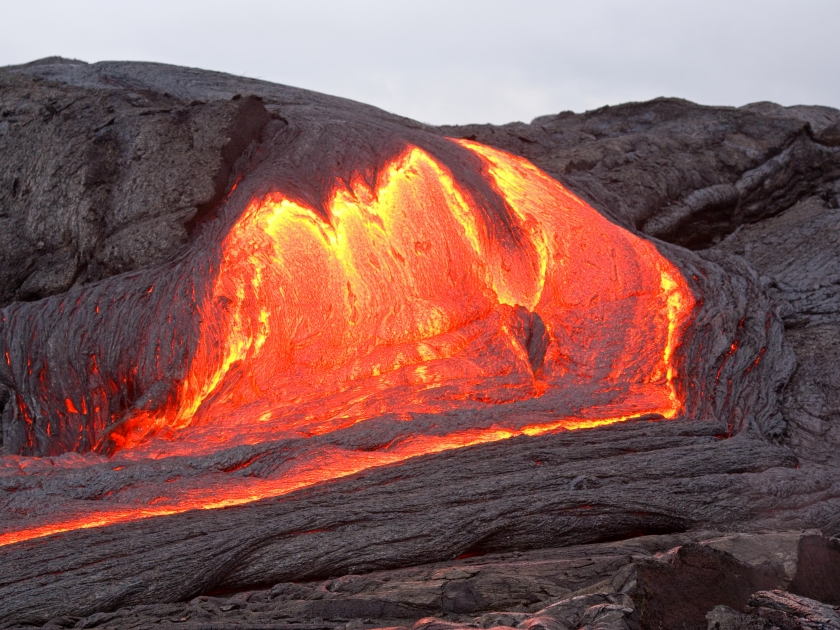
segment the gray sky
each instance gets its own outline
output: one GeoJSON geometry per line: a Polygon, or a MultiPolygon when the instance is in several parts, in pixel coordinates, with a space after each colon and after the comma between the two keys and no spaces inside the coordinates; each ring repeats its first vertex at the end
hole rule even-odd
{"type": "Polygon", "coordinates": [[[507,122],[565,110],[582,111],[605,105],[666,95],[682,97],[705,104],[739,105],[764,99],[786,104],[819,104],[840,107],[840,0],[597,0],[563,1],[441,0],[295,1],[241,0],[98,0],[0,0],[0,65],[16,64],[55,54],[91,62],[102,60],[147,60],[219,70],[348,97],[429,123],[507,122]]]}

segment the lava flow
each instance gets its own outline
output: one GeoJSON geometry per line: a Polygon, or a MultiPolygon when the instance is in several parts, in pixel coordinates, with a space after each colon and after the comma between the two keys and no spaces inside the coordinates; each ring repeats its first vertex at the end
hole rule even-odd
{"type": "Polygon", "coordinates": [[[226,448],[284,440],[300,445],[297,457],[261,477],[225,475],[168,490],[159,488],[154,506],[98,500],[91,510],[63,520],[0,535],[2,545],[52,533],[198,509],[218,508],[261,499],[416,456],[524,435],[598,426],[645,415],[673,418],[681,411],[675,352],[696,301],[679,271],[648,242],[615,225],[526,160],[473,142],[455,141],[480,159],[484,176],[511,210],[504,219],[489,212],[455,175],[420,148],[410,147],[381,171],[373,187],[360,176],[334,191],[326,216],[277,192],[253,200],[225,238],[211,293],[200,305],[200,336],[186,376],[169,405],[153,411],[137,411],[108,434],[122,462],[204,455],[226,448]]]}

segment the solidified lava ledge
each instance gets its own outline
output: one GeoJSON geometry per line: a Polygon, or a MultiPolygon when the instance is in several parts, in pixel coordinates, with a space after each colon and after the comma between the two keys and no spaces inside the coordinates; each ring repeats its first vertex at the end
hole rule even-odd
{"type": "Polygon", "coordinates": [[[838,471],[840,376],[836,355],[840,318],[840,111],[817,107],[708,108],[669,98],[500,126],[428,127],[361,104],[293,88],[197,70],[142,63],[85,63],[53,58],[0,70],[0,404],[2,419],[0,611],[9,624],[140,627],[171,614],[223,627],[250,627],[275,604],[260,623],[383,626],[656,627],[737,623],[793,623],[797,615],[830,615],[839,593],[816,586],[840,571],[840,478],[838,471]],[[583,554],[607,558],[588,573],[570,569],[583,554]],[[481,588],[481,574],[505,591],[531,594],[506,599],[481,588]],[[521,571],[534,577],[526,588],[508,581],[521,571]],[[669,589],[696,593],[680,605],[669,589]],[[387,597],[372,584],[401,584],[387,597]],[[323,609],[296,603],[333,600],[323,609]],[[411,595],[418,579],[429,596],[411,595]]]}

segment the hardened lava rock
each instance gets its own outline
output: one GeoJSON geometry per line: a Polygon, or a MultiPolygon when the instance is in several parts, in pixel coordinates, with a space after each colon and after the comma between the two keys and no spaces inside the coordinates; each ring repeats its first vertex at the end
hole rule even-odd
{"type": "MultiPolygon", "coordinates": [[[[632,576],[615,572],[634,562],[616,559],[593,592],[577,592],[599,581],[524,582],[512,590],[542,594],[483,604],[479,594],[495,592],[461,564],[492,555],[591,543],[581,565],[619,540],[646,534],[659,540],[645,551],[622,549],[619,554],[652,556],[642,572],[664,617],[668,580],[694,579],[687,567],[713,565],[728,574],[747,556],[716,542],[734,561],[689,546],[711,539],[697,529],[788,530],[818,527],[828,536],[840,534],[840,429],[840,371],[834,358],[840,326],[838,223],[840,203],[840,113],[830,108],[758,105],[717,109],[669,99],[542,117],[529,124],[433,128],[343,99],[216,73],[144,63],[92,63],[52,59],[0,70],[0,404],[3,416],[0,535],[32,534],[0,547],[0,614],[7,623],[106,625],[133,606],[153,605],[179,624],[215,605],[225,616],[252,605],[246,595],[217,603],[217,593],[279,586],[252,600],[326,601],[311,584],[332,578],[334,592],[352,592],[357,576],[429,563],[449,563],[430,589],[387,604],[295,604],[285,618],[365,626],[412,625],[425,616],[507,614],[482,620],[444,619],[447,623],[551,628],[642,623],[632,576]],[[453,138],[525,157],[613,222],[641,238],[678,269],[697,302],[674,357],[682,412],[670,420],[653,413],[608,426],[518,437],[430,454],[267,498],[174,513],[165,497],[186,501],[217,488],[239,488],[242,497],[257,496],[314,451],[374,457],[403,447],[404,417],[389,413],[330,434],[267,439],[159,458],[125,458],[111,436],[137,436],[122,418],[167,408],[178,398],[201,339],[201,309],[221,260],[218,246],[250,201],[279,190],[299,207],[324,212],[339,179],[347,189],[370,190],[409,143],[446,168],[497,218],[511,212],[472,154],[453,138]],[[128,508],[139,505],[158,517],[136,520],[128,508]],[[268,165],[272,181],[254,176],[268,165]]],[[[544,317],[512,306],[499,324],[525,371],[536,374],[548,355],[544,317]]],[[[440,425],[470,427],[476,415],[420,413],[412,418],[424,438],[439,438],[440,425]]],[[[525,429],[552,416],[538,403],[511,402],[508,416],[481,418],[487,426],[513,418],[525,429]]],[[[737,593],[792,588],[781,564],[773,583],[763,570],[737,593]]],[[[175,437],[179,427],[161,422],[155,439],[175,437]]],[[[765,595],[754,595],[759,609],[774,609],[765,595]]],[[[694,607],[727,605],[742,603],[709,599],[694,607]]]]}

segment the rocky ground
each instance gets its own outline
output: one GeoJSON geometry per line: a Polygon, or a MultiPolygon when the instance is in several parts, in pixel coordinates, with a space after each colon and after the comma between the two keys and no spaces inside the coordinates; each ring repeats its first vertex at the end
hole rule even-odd
{"type": "Polygon", "coordinates": [[[840,585],[840,541],[823,537],[818,531],[723,534],[709,531],[636,538],[619,542],[487,555],[397,570],[380,571],[313,582],[281,582],[268,589],[203,595],[181,603],[133,606],[80,618],[69,616],[49,620],[45,628],[144,628],[159,624],[188,629],[292,628],[355,629],[380,627],[451,630],[474,628],[511,628],[555,630],[589,628],[709,628],[715,630],[750,628],[837,628],[840,617],[840,585]]]}
{"type": "MultiPolygon", "coordinates": [[[[431,128],[349,101],[227,75],[147,64],[88,64],[52,59],[0,71],[0,307],[30,302],[179,259],[231,186],[237,162],[251,157],[265,137],[304,137],[300,121],[320,120],[318,142],[288,145],[303,154],[316,149],[338,164],[343,154],[326,138],[347,119],[411,133],[471,138],[526,157],[623,226],[656,238],[674,258],[733,279],[730,318],[762,306],[778,323],[778,335],[760,321],[738,339],[754,350],[729,364],[724,380],[749,383],[750,365],[763,351],[775,357],[761,396],[745,396],[716,421],[666,424],[641,422],[573,434],[560,434],[427,457],[256,505],[72,533],[0,549],[0,616],[7,627],[141,627],[171,623],[190,628],[482,627],[563,628],[840,628],[840,550],[840,415],[840,111],[822,107],[783,107],[765,102],[738,108],[706,107],[671,99],[541,117],[530,123],[431,128]],[[737,412],[748,420],[729,440],[737,412]]],[[[70,497],[43,477],[25,477],[9,458],[0,504],[18,517],[50,501],[88,501],[97,482],[78,483],[70,497]]],[[[15,394],[9,384],[0,383],[0,408],[15,394]]]]}

